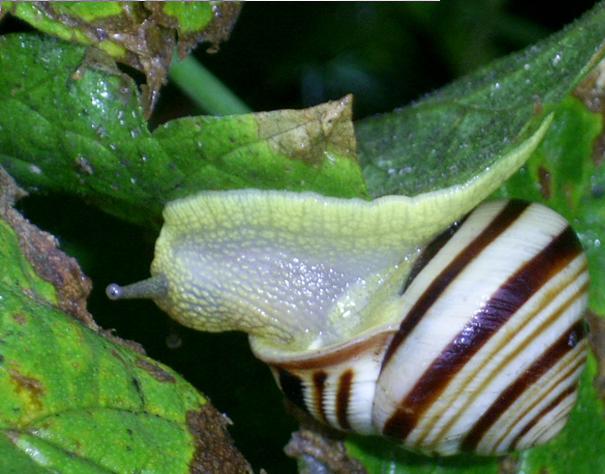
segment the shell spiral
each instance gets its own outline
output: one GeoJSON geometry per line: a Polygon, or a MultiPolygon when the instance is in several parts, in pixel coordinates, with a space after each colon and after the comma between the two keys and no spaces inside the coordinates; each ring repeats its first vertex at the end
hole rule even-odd
{"type": "Polygon", "coordinates": [[[576,236],[562,216],[543,206],[515,201],[500,201],[483,204],[433,240],[422,252],[403,286],[399,302],[400,319],[397,323],[369,330],[353,339],[308,352],[289,354],[270,351],[252,341],[252,348],[258,357],[268,363],[285,395],[316,418],[340,430],[383,435],[400,440],[406,447],[430,454],[449,455],[467,451],[485,455],[501,454],[547,442],[562,429],[577,397],[577,381],[585,363],[587,348],[583,316],[587,303],[588,280],[587,261],[576,236]]]}

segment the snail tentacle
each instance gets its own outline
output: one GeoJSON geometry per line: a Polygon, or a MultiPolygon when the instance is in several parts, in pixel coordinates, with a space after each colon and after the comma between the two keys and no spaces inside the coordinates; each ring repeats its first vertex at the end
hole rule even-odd
{"type": "Polygon", "coordinates": [[[161,274],[159,274],[150,278],[124,286],[121,286],[115,283],[109,284],[106,288],[106,294],[108,298],[112,300],[129,299],[138,299],[147,298],[157,300],[164,298],[167,294],[168,290],[168,282],[165,276],[161,274]]]}

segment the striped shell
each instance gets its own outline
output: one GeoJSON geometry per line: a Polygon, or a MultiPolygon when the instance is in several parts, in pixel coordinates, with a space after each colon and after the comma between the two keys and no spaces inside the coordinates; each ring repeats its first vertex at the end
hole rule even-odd
{"type": "Polygon", "coordinates": [[[430,454],[449,455],[465,451],[486,455],[499,454],[544,443],[560,432],[577,397],[577,381],[585,362],[587,347],[582,316],[587,303],[587,262],[575,234],[563,218],[544,206],[513,201],[484,203],[462,218],[509,173],[511,168],[494,178],[493,170],[465,185],[415,197],[385,196],[372,201],[330,198],[311,193],[252,190],[205,192],[169,203],[164,211],[165,222],[157,242],[150,278],[124,287],[109,285],[108,294],[111,298],[149,297],[181,324],[204,331],[247,331],[254,354],[269,365],[285,395],[319,420],[338,429],[386,436],[400,441],[408,448],[430,454]],[[440,234],[456,218],[462,219],[440,234]]]}
{"type": "Polygon", "coordinates": [[[381,434],[401,441],[406,447],[430,454],[448,455],[469,451],[484,455],[500,454],[544,443],[560,432],[576,399],[578,379],[586,360],[587,344],[582,316],[586,306],[588,283],[587,262],[575,234],[563,218],[544,206],[513,201],[483,204],[431,242],[417,260],[400,296],[400,323],[371,330],[352,339],[325,348],[291,354],[251,341],[255,355],[269,364],[284,395],[318,419],[338,429],[370,434],[381,434]]]}

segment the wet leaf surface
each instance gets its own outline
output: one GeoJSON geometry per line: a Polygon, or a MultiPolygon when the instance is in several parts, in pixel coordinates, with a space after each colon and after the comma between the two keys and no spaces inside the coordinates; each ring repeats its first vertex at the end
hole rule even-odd
{"type": "Polygon", "coordinates": [[[27,22],[39,30],[68,41],[97,47],[118,61],[140,70],[146,75],[147,81],[143,105],[150,112],[158,98],[160,87],[165,83],[174,49],[177,48],[182,58],[200,42],[209,42],[215,51],[221,42],[227,40],[240,11],[240,4],[235,2],[39,2],[4,2],[3,13],[8,12],[27,22]]]}
{"type": "Polygon", "coordinates": [[[273,189],[314,190],[328,195],[346,197],[365,195],[365,185],[355,158],[355,142],[351,118],[351,97],[301,111],[290,110],[223,117],[198,116],[170,121],[151,132],[144,118],[133,81],[105,65],[91,61],[84,48],[30,35],[7,35],[0,38],[0,69],[8,72],[0,75],[0,162],[19,183],[30,190],[60,191],[79,195],[110,213],[134,222],[158,225],[164,203],[202,190],[256,187],[273,189]]]}
{"type": "Polygon", "coordinates": [[[360,158],[371,195],[402,194],[411,196],[463,183],[492,165],[505,150],[512,148],[536,126],[534,118],[553,109],[572,91],[584,74],[592,68],[603,54],[603,39],[605,35],[605,9],[602,4],[565,30],[519,53],[514,54],[459,80],[417,103],[389,114],[369,118],[355,124],[360,158]]]}
{"type": "Polygon", "coordinates": [[[55,472],[72,473],[149,472],[167,473],[190,472],[220,472],[214,468],[219,461],[225,472],[246,472],[248,464],[233,447],[225,429],[226,422],[198,392],[170,369],[119,343],[104,337],[89,316],[81,316],[86,307],[66,304],[66,299],[78,300],[81,296],[58,290],[67,286],[64,279],[58,282],[52,274],[38,275],[39,265],[53,265],[70,269],[76,280],[85,279],[75,264],[56,247],[56,241],[27,222],[10,207],[19,188],[1,171],[0,264],[3,270],[0,280],[0,472],[55,472]],[[31,244],[30,239],[47,242],[43,249],[31,244]],[[75,313],[67,314],[64,308],[76,308],[75,313]],[[35,255],[40,249],[48,254],[35,255]]]}

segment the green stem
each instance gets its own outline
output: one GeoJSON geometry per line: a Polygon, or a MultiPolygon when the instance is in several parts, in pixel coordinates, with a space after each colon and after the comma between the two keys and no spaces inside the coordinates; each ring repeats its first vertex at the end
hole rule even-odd
{"type": "Polygon", "coordinates": [[[219,79],[201,65],[195,58],[190,55],[180,61],[175,55],[169,74],[172,81],[176,84],[201,108],[207,113],[215,115],[225,115],[249,113],[251,109],[225,86],[219,79]]]}

